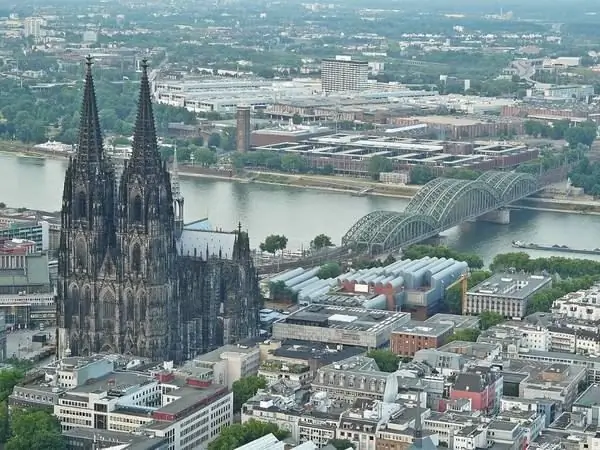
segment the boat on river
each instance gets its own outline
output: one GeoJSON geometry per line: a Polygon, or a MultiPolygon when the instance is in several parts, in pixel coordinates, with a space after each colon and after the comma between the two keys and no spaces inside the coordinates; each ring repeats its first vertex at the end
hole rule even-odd
{"type": "Polygon", "coordinates": [[[556,245],[558,244],[549,245],[545,244],[527,243],[520,241],[513,241],[512,246],[516,248],[523,249],[546,251],[559,252],[578,254],[600,255],[600,248],[590,249],[584,249],[572,248],[565,245],[556,245]]]}

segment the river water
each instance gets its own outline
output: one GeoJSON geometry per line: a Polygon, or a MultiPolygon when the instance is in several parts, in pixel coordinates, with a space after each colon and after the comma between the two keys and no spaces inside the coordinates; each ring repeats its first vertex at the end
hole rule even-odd
{"type": "MultiPolygon", "coordinates": [[[[185,200],[185,220],[190,221],[207,217],[215,228],[232,231],[239,221],[250,232],[251,244],[255,248],[268,234],[284,234],[289,238],[288,248],[295,249],[306,247],[314,236],[321,233],[327,234],[337,243],[354,222],[367,213],[380,209],[402,211],[409,200],[370,196],[357,197],[344,193],[201,178],[183,178],[180,183],[185,200]]],[[[443,233],[447,245],[459,250],[478,254],[489,264],[495,254],[512,251],[511,242],[515,240],[538,243],[566,245],[575,248],[600,248],[600,216],[513,209],[509,226],[482,222],[466,223],[443,233]]],[[[10,206],[55,211],[60,209],[66,160],[42,160],[18,157],[11,154],[0,154],[0,201],[10,206]]],[[[551,256],[550,252],[530,251],[533,256],[551,256]]],[[[559,256],[571,256],[561,252],[559,256]]]]}

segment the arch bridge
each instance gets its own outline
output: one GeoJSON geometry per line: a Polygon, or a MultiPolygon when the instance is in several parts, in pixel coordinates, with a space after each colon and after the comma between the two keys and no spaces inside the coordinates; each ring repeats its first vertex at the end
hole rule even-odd
{"type": "Polygon", "coordinates": [[[506,206],[513,202],[528,196],[543,188],[543,184],[535,177],[526,173],[491,171],[483,174],[475,180],[465,180],[441,178],[434,179],[422,187],[412,199],[403,212],[385,211],[377,211],[370,213],[358,220],[342,238],[342,247],[355,249],[375,255],[396,250],[417,243],[434,236],[465,221],[473,219],[506,206]]]}

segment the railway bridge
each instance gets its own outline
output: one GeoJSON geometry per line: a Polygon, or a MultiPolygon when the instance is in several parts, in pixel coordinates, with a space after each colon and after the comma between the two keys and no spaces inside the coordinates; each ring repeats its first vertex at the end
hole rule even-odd
{"type": "Polygon", "coordinates": [[[341,246],[324,250],[308,257],[298,260],[258,266],[259,272],[263,274],[298,267],[309,267],[333,261],[341,261],[363,255],[373,257],[387,253],[392,253],[406,247],[423,241],[464,222],[486,216],[504,208],[514,202],[534,194],[548,185],[565,179],[570,167],[566,165],[537,176],[525,173],[501,171],[491,171],[483,173],[479,178],[472,180],[437,178],[424,185],[411,200],[404,211],[374,211],[359,219],[346,233],[342,238],[341,246]]]}
{"type": "Polygon", "coordinates": [[[512,203],[535,193],[543,188],[546,184],[543,179],[525,173],[494,171],[483,173],[477,180],[466,180],[442,178],[434,179],[422,187],[412,199],[404,211],[374,211],[359,219],[342,238],[342,247],[352,248],[371,255],[392,252],[435,236],[444,231],[466,221],[475,219],[507,206],[512,203]]]}

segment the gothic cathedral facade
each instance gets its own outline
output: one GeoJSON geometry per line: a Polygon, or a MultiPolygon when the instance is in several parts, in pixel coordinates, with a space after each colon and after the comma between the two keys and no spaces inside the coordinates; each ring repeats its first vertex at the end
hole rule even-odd
{"type": "Polygon", "coordinates": [[[104,152],[91,68],[92,62],[88,57],[77,151],[69,163],[65,177],[61,216],[62,226],[59,252],[58,315],[57,345],[59,358],[71,355],[83,356],[99,352],[129,354],[156,360],[184,360],[213,349],[221,345],[257,335],[260,299],[257,274],[251,259],[248,236],[240,228],[231,234],[183,226],[182,217],[183,201],[159,152],[153,114],[147,63],[143,62],[138,108],[131,154],[118,181],[111,159],[104,152]]]}

